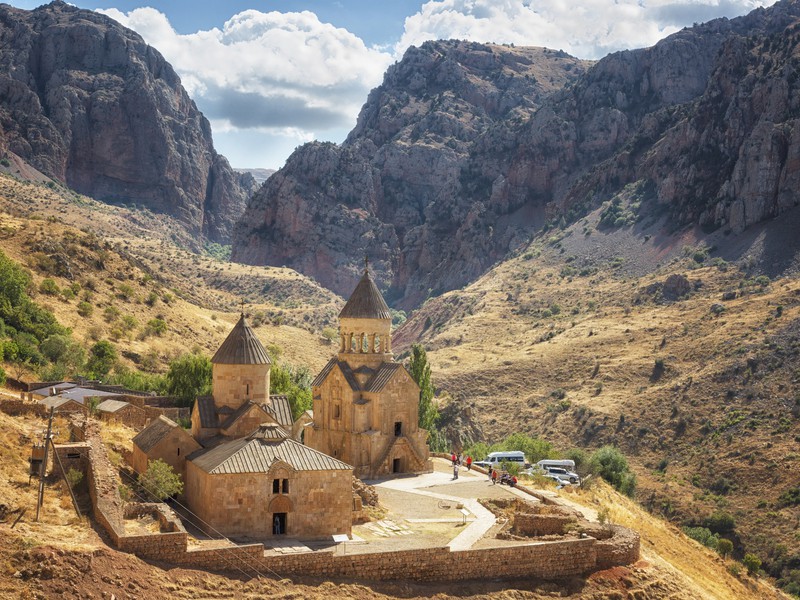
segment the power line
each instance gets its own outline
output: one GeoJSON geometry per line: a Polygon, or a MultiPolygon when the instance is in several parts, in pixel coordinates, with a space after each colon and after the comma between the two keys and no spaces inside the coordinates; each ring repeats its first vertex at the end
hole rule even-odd
{"type": "MultiPolygon", "coordinates": [[[[187,518],[190,523],[200,529],[206,528],[221,539],[237,547],[237,545],[188,507],[177,500],[173,498],[173,502],[191,516],[194,520],[187,518]]],[[[139,486],[153,498],[157,502],[161,503],[161,499],[155,494],[153,490],[147,488],[147,486],[135,479],[125,471],[119,471],[132,483],[139,486]]],[[[218,553],[222,558],[245,576],[250,576],[218,549],[212,548],[211,550],[218,553]]],[[[267,577],[258,568],[250,564],[242,557],[242,562],[249,568],[253,570],[258,577],[267,577]]],[[[269,572],[279,579],[281,579],[280,575],[269,567],[266,567],[269,572]]],[[[145,501],[135,490],[134,486],[131,489],[137,497],[145,501]]]]}

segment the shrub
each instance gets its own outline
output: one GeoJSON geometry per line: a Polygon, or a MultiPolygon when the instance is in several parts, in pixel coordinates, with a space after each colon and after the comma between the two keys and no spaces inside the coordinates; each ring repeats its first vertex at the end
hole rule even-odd
{"type": "Polygon", "coordinates": [[[83,478],[83,473],[71,467],[66,474],[65,479],[70,488],[74,489],[79,485],[83,478]]]}
{"type": "Polygon", "coordinates": [[[689,537],[707,547],[714,549],[718,549],[720,540],[719,535],[711,532],[707,527],[684,527],[683,532],[689,537]]]}
{"type": "Polygon", "coordinates": [[[746,553],[742,561],[748,572],[751,576],[757,574],[761,567],[762,563],[761,559],[755,555],[750,553],[746,553]]]}
{"type": "Polygon", "coordinates": [[[733,551],[733,543],[729,540],[725,538],[719,538],[717,545],[717,550],[720,555],[724,558],[728,557],[733,551]]]}
{"type": "Polygon", "coordinates": [[[624,494],[631,497],[634,495],[636,486],[636,475],[630,470],[627,460],[624,456],[616,447],[610,446],[604,446],[597,450],[592,456],[590,463],[590,471],[600,476],[612,485],[615,489],[624,494]]]}
{"type": "Polygon", "coordinates": [[[158,336],[163,335],[167,330],[167,324],[163,319],[159,318],[156,318],[149,320],[146,326],[146,334],[154,334],[158,336]]]}
{"type": "Polygon", "coordinates": [[[60,289],[54,280],[50,278],[46,278],[42,280],[39,286],[39,292],[48,295],[56,295],[60,294],[60,289]]]}
{"type": "Polygon", "coordinates": [[[186,354],[171,362],[166,378],[167,382],[167,393],[178,397],[188,405],[198,396],[210,394],[212,379],[212,366],[208,357],[198,354],[186,354]]]}
{"type": "Polygon", "coordinates": [[[800,504],[800,486],[796,486],[785,491],[779,496],[778,503],[778,507],[796,506],[800,504]]]}
{"type": "Polygon", "coordinates": [[[715,533],[728,533],[733,531],[736,526],[734,517],[729,513],[721,511],[717,511],[705,519],[703,523],[705,527],[715,533]]]}
{"type": "Polygon", "coordinates": [[[101,340],[94,344],[90,351],[90,357],[86,367],[96,376],[105,377],[114,365],[117,359],[117,352],[113,344],[105,340],[101,340]]]}
{"type": "Polygon", "coordinates": [[[80,301],[77,306],[77,311],[78,315],[82,317],[87,318],[91,316],[93,312],[93,306],[89,302],[85,301],[80,301]]]}
{"type": "Polygon", "coordinates": [[[179,474],[175,473],[171,466],[162,460],[158,459],[149,462],[146,471],[139,475],[138,482],[150,496],[162,501],[183,491],[183,483],[179,474]]]}

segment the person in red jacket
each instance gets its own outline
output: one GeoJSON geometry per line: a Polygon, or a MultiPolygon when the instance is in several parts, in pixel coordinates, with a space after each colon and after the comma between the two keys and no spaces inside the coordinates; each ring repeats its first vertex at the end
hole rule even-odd
{"type": "Polygon", "coordinates": [[[466,459],[466,464],[468,471],[471,470],[472,459],[471,456],[468,455],[466,459]]]}

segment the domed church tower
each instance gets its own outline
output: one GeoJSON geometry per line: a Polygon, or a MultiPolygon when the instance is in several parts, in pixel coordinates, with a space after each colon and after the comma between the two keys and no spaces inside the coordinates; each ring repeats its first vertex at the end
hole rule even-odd
{"type": "Polygon", "coordinates": [[[293,423],[291,408],[286,396],[269,394],[271,359],[243,314],[212,358],[212,395],[197,397],[191,416],[192,436],[204,446],[220,443],[225,439],[241,438],[248,435],[263,423],[277,423],[287,432],[291,431],[293,423]]]}
{"type": "Polygon", "coordinates": [[[313,401],[313,421],[304,428],[304,440],[307,445],[354,466],[355,475],[361,478],[371,478],[394,473],[428,472],[432,469],[427,442],[427,431],[418,427],[419,387],[402,364],[395,361],[391,349],[391,315],[388,307],[369,273],[368,264],[361,279],[340,314],[340,343],[338,355],[331,359],[312,383],[313,401]]]}

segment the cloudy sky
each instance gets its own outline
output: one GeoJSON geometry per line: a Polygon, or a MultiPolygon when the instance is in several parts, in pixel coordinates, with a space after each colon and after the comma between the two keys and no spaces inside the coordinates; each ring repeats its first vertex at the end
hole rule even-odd
{"type": "MultiPolygon", "coordinates": [[[[314,139],[341,142],[353,126],[370,89],[380,84],[385,68],[401,58],[406,48],[430,39],[458,38],[476,41],[543,46],[563,50],[581,58],[595,59],[617,50],[647,46],[685,26],[723,16],[735,17],[776,0],[541,0],[246,0],[77,0],[76,6],[101,11],[137,32],[173,65],[190,95],[212,124],[215,146],[236,167],[280,168],[295,146],[314,139]]],[[[10,0],[11,5],[30,9],[42,1],[10,0]]]]}

